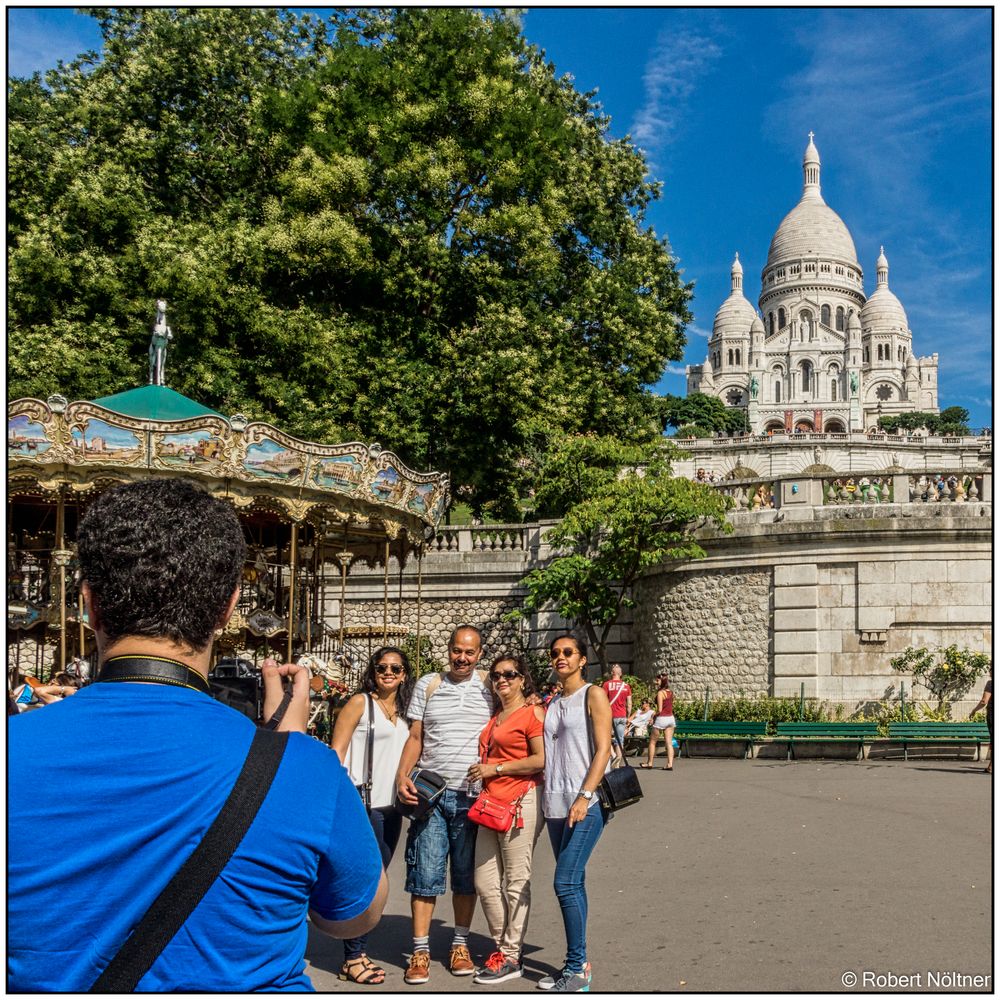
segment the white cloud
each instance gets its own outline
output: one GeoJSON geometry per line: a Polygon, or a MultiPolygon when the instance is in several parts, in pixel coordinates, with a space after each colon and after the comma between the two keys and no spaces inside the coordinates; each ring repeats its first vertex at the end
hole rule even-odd
{"type": "Polygon", "coordinates": [[[630,128],[633,141],[645,151],[651,167],[655,169],[656,154],[669,144],[688,113],[691,97],[700,81],[720,58],[723,52],[710,30],[680,30],[671,16],[670,26],[661,31],[655,44],[653,54],[646,66],[643,76],[645,99],[630,128]]]}
{"type": "Polygon", "coordinates": [[[712,331],[703,328],[693,323],[690,323],[685,328],[685,332],[706,339],[710,339],[712,331]]]}

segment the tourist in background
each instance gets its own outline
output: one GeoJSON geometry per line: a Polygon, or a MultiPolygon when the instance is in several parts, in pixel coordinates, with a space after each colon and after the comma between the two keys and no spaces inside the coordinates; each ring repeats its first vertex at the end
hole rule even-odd
{"type": "Polygon", "coordinates": [[[974,707],[969,716],[970,719],[978,712],[985,708],[987,722],[990,738],[990,759],[985,771],[992,774],[993,740],[993,716],[994,712],[992,698],[992,677],[986,683],[983,694],[979,703],[974,707]]]}
{"type": "Polygon", "coordinates": [[[534,847],[543,827],[541,796],[538,789],[544,760],[543,737],[544,708],[528,702],[536,690],[525,661],[518,656],[502,656],[495,658],[490,672],[494,714],[480,736],[480,760],[469,768],[469,782],[483,782],[483,791],[499,804],[519,803],[510,828],[503,833],[481,825],[477,833],[475,885],[495,948],[473,981],[479,984],[496,984],[522,975],[521,950],[527,926],[531,896],[530,880],[534,847]]]}
{"type": "Polygon", "coordinates": [[[557,636],[550,646],[550,663],[562,686],[562,694],[551,702],[546,713],[544,728],[545,761],[543,803],[546,824],[556,860],[554,887],[561,908],[567,944],[566,956],[559,976],[543,978],[538,987],[556,992],[588,992],[592,975],[585,945],[588,904],[585,882],[586,866],[607,821],[596,790],[609,766],[611,754],[611,710],[605,691],[584,681],[584,670],[587,660],[585,642],[571,634],[557,636]]]}
{"type": "Polygon", "coordinates": [[[652,768],[654,764],[658,734],[663,734],[667,758],[667,763],[664,769],[669,771],[673,769],[674,754],[673,737],[676,722],[673,712],[673,693],[669,685],[668,675],[664,673],[657,677],[659,686],[656,695],[656,703],[655,714],[650,732],[647,763],[639,766],[647,769],[652,768]]]}
{"type": "MultiPolygon", "coordinates": [[[[383,866],[387,869],[398,842],[401,830],[402,816],[394,807],[396,773],[409,730],[406,713],[414,681],[407,654],[395,645],[378,648],[371,657],[359,691],[340,709],[331,740],[331,746],[348,770],[351,780],[367,798],[368,814],[381,853],[383,866]],[[368,752],[370,731],[373,735],[370,765],[368,752]]],[[[373,963],[366,953],[368,935],[344,940],[344,959],[339,978],[361,985],[379,985],[385,981],[385,970],[373,963]]]]}
{"type": "Polygon", "coordinates": [[[612,715],[612,724],[616,740],[612,750],[616,759],[623,757],[625,732],[627,721],[632,712],[632,687],[622,679],[623,673],[621,665],[615,662],[611,669],[611,679],[603,683],[603,689],[608,697],[612,715]]]}

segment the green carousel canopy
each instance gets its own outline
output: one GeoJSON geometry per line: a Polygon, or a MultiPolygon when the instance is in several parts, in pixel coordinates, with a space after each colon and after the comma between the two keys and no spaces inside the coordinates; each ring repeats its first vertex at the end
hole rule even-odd
{"type": "Polygon", "coordinates": [[[222,416],[221,414],[165,386],[159,385],[149,385],[95,400],[95,404],[119,414],[144,420],[155,420],[168,421],[183,420],[207,415],[222,416]]]}

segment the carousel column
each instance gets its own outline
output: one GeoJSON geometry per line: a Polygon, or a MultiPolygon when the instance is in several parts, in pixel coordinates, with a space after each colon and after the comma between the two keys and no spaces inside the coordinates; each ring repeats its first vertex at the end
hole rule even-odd
{"type": "Polygon", "coordinates": [[[384,554],[384,584],[383,607],[383,644],[387,643],[389,592],[389,571],[390,549],[390,539],[387,537],[385,541],[384,554]]]}
{"type": "Polygon", "coordinates": [[[66,628],[67,624],[66,605],[66,569],[72,555],[65,547],[65,503],[62,491],[60,491],[57,504],[56,534],[57,548],[53,551],[52,556],[59,570],[59,616],[60,638],[60,670],[65,671],[67,663],[67,641],[66,628]]]}
{"type": "Polygon", "coordinates": [[[340,620],[339,643],[341,652],[345,652],[345,630],[346,608],[346,583],[348,566],[354,554],[345,549],[337,554],[337,558],[341,565],[341,587],[340,610],[340,620]]]}
{"type": "Polygon", "coordinates": [[[421,641],[421,626],[422,620],[421,616],[422,606],[422,566],[423,544],[422,542],[417,551],[417,600],[416,623],[416,655],[415,676],[419,677],[420,673],[421,641]]]}
{"type": "Polygon", "coordinates": [[[287,662],[292,663],[292,651],[294,638],[296,603],[295,599],[296,591],[296,573],[298,530],[298,523],[293,520],[291,532],[289,584],[288,627],[287,662]]]}

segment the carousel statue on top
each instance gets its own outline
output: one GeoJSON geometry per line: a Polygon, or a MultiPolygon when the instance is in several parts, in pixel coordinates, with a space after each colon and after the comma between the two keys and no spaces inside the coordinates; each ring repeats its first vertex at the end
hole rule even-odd
{"type": "Polygon", "coordinates": [[[165,365],[168,342],[173,339],[171,331],[166,322],[166,312],[167,304],[165,300],[158,299],[156,320],[153,328],[149,351],[150,364],[149,377],[149,384],[161,386],[165,385],[165,365]]]}

